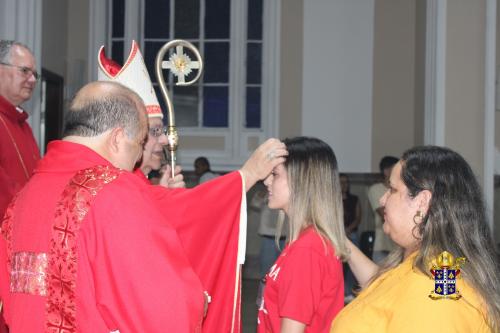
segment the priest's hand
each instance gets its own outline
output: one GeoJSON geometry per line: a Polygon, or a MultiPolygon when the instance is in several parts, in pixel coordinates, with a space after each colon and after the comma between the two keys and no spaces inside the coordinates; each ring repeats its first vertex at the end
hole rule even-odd
{"type": "Polygon", "coordinates": [[[174,176],[172,179],[171,172],[171,167],[170,165],[166,165],[161,168],[160,172],[162,175],[159,184],[160,185],[170,189],[177,188],[185,188],[186,186],[183,175],[181,174],[182,170],[181,166],[176,165],[175,170],[174,176]]]}
{"type": "Polygon", "coordinates": [[[240,170],[244,178],[245,184],[245,189],[248,191],[257,181],[265,179],[271,172],[275,166],[285,162],[285,158],[288,154],[285,144],[275,138],[271,138],[266,141],[257,148],[240,170]]]}

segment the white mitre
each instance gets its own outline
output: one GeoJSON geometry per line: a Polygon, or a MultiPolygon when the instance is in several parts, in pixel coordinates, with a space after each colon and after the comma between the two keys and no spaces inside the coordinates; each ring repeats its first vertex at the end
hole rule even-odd
{"type": "Polygon", "coordinates": [[[123,66],[119,65],[111,59],[107,58],[105,54],[104,46],[101,46],[98,55],[98,81],[110,81],[117,82],[127,87],[137,93],[143,100],[146,106],[148,117],[158,117],[163,118],[163,114],[156,95],[141,53],[136,42],[132,40],[132,45],[130,53],[127,60],[123,66]]]}

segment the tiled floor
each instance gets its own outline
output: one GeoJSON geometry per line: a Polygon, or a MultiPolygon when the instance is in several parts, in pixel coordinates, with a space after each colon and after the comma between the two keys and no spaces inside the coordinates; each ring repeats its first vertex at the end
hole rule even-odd
{"type": "Polygon", "coordinates": [[[256,333],[257,315],[257,310],[256,299],[258,287],[259,280],[255,279],[243,279],[242,284],[242,315],[243,333],[256,333]]]}

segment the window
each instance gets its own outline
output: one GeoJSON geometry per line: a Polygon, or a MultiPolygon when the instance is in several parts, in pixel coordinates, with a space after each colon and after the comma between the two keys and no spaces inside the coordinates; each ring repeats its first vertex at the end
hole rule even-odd
{"type": "MultiPolygon", "coordinates": [[[[205,62],[205,70],[203,76],[195,86],[189,87],[174,87],[172,74],[168,73],[169,86],[176,112],[176,124],[180,127],[203,128],[229,128],[229,81],[230,21],[230,0],[210,0],[210,7],[205,7],[205,0],[162,0],[144,0],[144,33],[142,38],[146,64],[150,73],[154,73],[154,65],[156,54],[163,44],[174,39],[185,39],[194,44],[199,50],[205,62]]],[[[193,59],[193,55],[186,50],[189,56],[193,59]]],[[[156,78],[153,78],[154,83],[156,86],[156,78]]],[[[188,80],[193,78],[188,76],[188,80]]]]}
{"type": "Polygon", "coordinates": [[[110,20],[111,24],[110,31],[111,29],[111,36],[110,40],[111,46],[111,58],[121,65],[124,61],[124,40],[125,34],[124,30],[125,18],[125,0],[112,0],[112,9],[111,11],[113,14],[112,20],[110,20]]]}
{"type": "MultiPolygon", "coordinates": [[[[156,80],[154,65],[157,52],[165,43],[174,39],[184,39],[194,44],[199,50],[205,63],[203,75],[196,84],[186,87],[174,86],[173,75],[166,69],[164,73],[175,110],[176,124],[180,133],[180,150],[182,146],[183,136],[202,139],[208,137],[222,140],[211,140],[214,144],[183,151],[180,162],[185,164],[201,154],[210,158],[215,169],[229,169],[242,162],[254,148],[256,144],[271,136],[276,135],[275,123],[278,95],[274,86],[279,76],[277,62],[278,0],[109,0],[108,46],[115,61],[122,63],[128,52],[131,39],[137,39],[165,115],[167,111],[156,80]],[[130,8],[137,8],[139,15],[131,15],[130,8]]],[[[193,71],[185,80],[190,80],[195,76],[193,71]]],[[[185,49],[192,60],[195,56],[185,49]]]]}
{"type": "Polygon", "coordinates": [[[262,0],[252,1],[248,7],[248,15],[246,51],[247,66],[246,71],[246,111],[245,124],[247,128],[260,128],[261,124],[261,96],[262,74],[262,0]]]}

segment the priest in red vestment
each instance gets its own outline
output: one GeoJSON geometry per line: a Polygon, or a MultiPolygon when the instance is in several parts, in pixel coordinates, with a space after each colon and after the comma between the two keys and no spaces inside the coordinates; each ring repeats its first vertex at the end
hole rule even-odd
{"type": "MultiPolygon", "coordinates": [[[[0,40],[0,218],[3,217],[8,204],[17,191],[25,185],[32,173],[36,163],[40,157],[38,148],[27,120],[28,114],[19,106],[30,99],[38,77],[35,64],[35,60],[31,52],[26,46],[14,41],[0,40]]],[[[5,325],[0,316],[0,333],[7,332],[5,325]]]]}
{"type": "MultiPolygon", "coordinates": [[[[183,223],[179,223],[177,232],[173,227],[174,223],[157,207],[162,195],[172,196],[171,200],[181,200],[178,191],[152,191],[151,186],[130,172],[141,156],[147,128],[144,104],[137,95],[119,84],[99,82],[87,85],[77,95],[66,118],[65,136],[63,140],[52,142],[30,181],[10,205],[1,227],[0,250],[0,295],[4,300],[5,316],[12,332],[199,332],[203,321],[205,288],[187,256],[181,243],[183,223]]],[[[240,171],[229,175],[225,180],[224,192],[239,194],[230,210],[239,210],[243,187],[249,188],[259,179],[264,178],[275,165],[283,162],[286,151],[278,140],[270,139],[258,148],[240,171]]],[[[176,214],[191,214],[184,209],[179,209],[176,214]]],[[[232,200],[221,198],[224,203],[232,200]]]]}
{"type": "Polygon", "coordinates": [[[26,183],[30,177],[36,164],[40,157],[38,148],[27,120],[28,113],[19,106],[30,99],[39,75],[36,71],[35,60],[30,50],[25,46],[14,41],[0,40],[0,217],[4,215],[7,206],[12,198],[26,183]]]}

